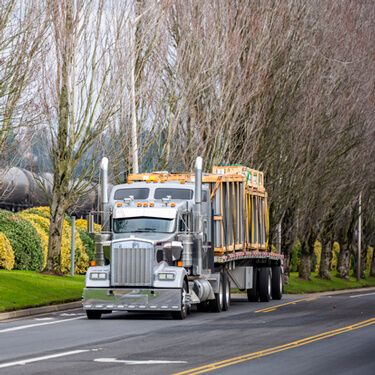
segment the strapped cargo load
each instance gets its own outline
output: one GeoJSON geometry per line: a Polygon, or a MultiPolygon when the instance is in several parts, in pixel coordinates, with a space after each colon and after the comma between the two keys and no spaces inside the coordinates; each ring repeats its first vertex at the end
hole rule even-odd
{"type": "MultiPolygon", "coordinates": [[[[210,187],[210,198],[212,206],[214,231],[213,242],[215,256],[227,255],[239,251],[268,251],[268,235],[269,225],[267,199],[267,194],[264,188],[264,178],[262,172],[242,166],[214,166],[211,174],[203,174],[202,182],[210,187]]],[[[191,173],[171,173],[163,172],[158,172],[139,174],[131,174],[128,178],[128,183],[140,181],[147,182],[169,182],[174,181],[182,183],[194,182],[196,176],[191,173]]]]}

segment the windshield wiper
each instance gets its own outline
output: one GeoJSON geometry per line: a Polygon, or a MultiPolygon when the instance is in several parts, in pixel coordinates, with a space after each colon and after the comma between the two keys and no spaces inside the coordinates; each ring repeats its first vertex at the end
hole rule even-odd
{"type": "Polygon", "coordinates": [[[157,230],[154,228],[142,228],[144,229],[139,229],[132,231],[137,233],[142,232],[154,232],[157,230]]]}

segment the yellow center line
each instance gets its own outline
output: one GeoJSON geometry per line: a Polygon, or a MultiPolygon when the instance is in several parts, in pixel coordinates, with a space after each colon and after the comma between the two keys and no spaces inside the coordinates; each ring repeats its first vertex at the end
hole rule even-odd
{"type": "Polygon", "coordinates": [[[319,297],[308,297],[310,298],[306,298],[298,300],[297,300],[282,304],[272,306],[262,309],[256,310],[255,313],[259,313],[261,312],[265,313],[273,311],[281,307],[290,305],[294,305],[301,302],[312,301],[317,299],[319,297]]]}
{"type": "Polygon", "coordinates": [[[325,332],[312,336],[301,339],[285,344],[259,351],[246,354],[198,367],[174,374],[175,375],[196,375],[213,371],[225,367],[273,354],[283,351],[296,348],[308,344],[344,333],[366,327],[367,326],[375,324],[375,317],[370,319],[353,324],[348,326],[325,332]]]}

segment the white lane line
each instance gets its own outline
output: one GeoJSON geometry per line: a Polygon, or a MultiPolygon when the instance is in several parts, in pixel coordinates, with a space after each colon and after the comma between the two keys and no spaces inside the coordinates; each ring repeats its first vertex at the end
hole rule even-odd
{"type": "Polygon", "coordinates": [[[91,350],[74,350],[76,351],[72,351],[54,354],[45,356],[27,359],[11,362],[0,364],[0,368],[12,367],[13,366],[20,365],[24,365],[30,363],[46,360],[51,359],[67,356],[73,355],[90,351],[91,350]]]}
{"type": "Polygon", "coordinates": [[[375,292],[371,293],[367,293],[365,294],[353,295],[349,297],[351,298],[356,298],[364,296],[375,295],[375,292]]]}
{"type": "Polygon", "coordinates": [[[98,358],[93,360],[96,362],[107,363],[120,363],[128,365],[142,365],[161,364],[178,364],[187,363],[187,361],[179,361],[159,360],[119,360],[115,358],[98,358]]]}
{"type": "Polygon", "coordinates": [[[34,318],[34,320],[39,321],[48,321],[56,319],[51,317],[50,317],[47,317],[43,318],[34,318]]]}
{"type": "Polygon", "coordinates": [[[47,325],[63,323],[70,321],[81,319],[85,318],[83,317],[85,316],[81,316],[79,317],[72,318],[66,319],[62,319],[64,320],[45,322],[41,323],[31,324],[20,326],[13,327],[0,330],[0,333],[3,333],[16,331],[25,329],[30,328],[47,325]]]}

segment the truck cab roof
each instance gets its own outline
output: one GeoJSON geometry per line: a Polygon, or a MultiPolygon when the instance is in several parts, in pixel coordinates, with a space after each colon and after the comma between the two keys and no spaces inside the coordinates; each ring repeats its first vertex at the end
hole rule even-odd
{"type": "MultiPolygon", "coordinates": [[[[143,182],[136,182],[129,184],[122,184],[113,186],[110,195],[110,204],[114,206],[116,202],[120,202],[128,199],[132,197],[134,202],[156,202],[161,202],[170,196],[171,201],[176,201],[176,203],[183,201],[189,201],[193,202],[194,196],[194,189],[195,191],[194,183],[189,182],[182,184],[178,182],[155,183],[143,182]]],[[[203,201],[208,201],[208,187],[203,185],[203,201]]]]}

